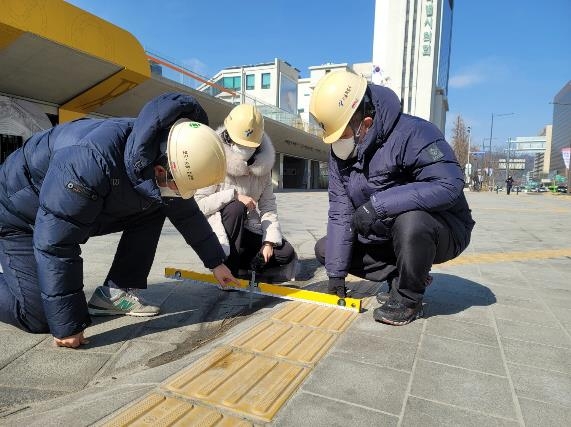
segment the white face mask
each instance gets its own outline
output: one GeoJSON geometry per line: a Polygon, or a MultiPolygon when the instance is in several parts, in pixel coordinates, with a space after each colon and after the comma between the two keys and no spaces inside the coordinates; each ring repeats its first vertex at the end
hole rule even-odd
{"type": "Polygon", "coordinates": [[[346,160],[356,156],[357,148],[354,137],[350,137],[345,139],[340,139],[332,143],[332,149],[334,153],[339,159],[346,160]]]}
{"type": "Polygon", "coordinates": [[[241,146],[237,144],[233,144],[230,149],[239,156],[242,160],[246,161],[250,159],[253,155],[256,149],[257,148],[241,146]]]}
{"type": "Polygon", "coordinates": [[[347,138],[338,140],[332,143],[332,149],[334,153],[339,159],[346,160],[355,157],[357,154],[357,142],[360,138],[361,127],[364,122],[361,122],[356,132],[354,131],[354,136],[347,138]]]}
{"type": "Polygon", "coordinates": [[[181,196],[179,192],[171,189],[168,187],[159,187],[161,197],[168,197],[172,198],[176,197],[180,198],[181,196]]]}

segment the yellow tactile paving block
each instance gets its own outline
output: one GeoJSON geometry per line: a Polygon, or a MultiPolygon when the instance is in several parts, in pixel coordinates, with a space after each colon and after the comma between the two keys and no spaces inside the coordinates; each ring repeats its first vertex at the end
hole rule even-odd
{"type": "Polygon", "coordinates": [[[290,302],[282,309],[273,315],[272,319],[287,323],[298,324],[302,324],[306,326],[318,328],[334,332],[343,332],[357,315],[357,313],[334,308],[299,302],[290,302]]]}
{"type": "Polygon", "coordinates": [[[274,357],[308,365],[315,365],[327,351],[336,339],[338,334],[325,330],[321,330],[304,326],[265,320],[233,341],[229,345],[262,354],[269,357],[274,357]]]}
{"type": "Polygon", "coordinates": [[[523,251],[503,253],[487,253],[468,255],[462,255],[441,265],[446,266],[472,264],[497,263],[503,262],[535,260],[567,257],[571,257],[571,248],[562,248],[564,249],[543,250],[523,251]]]}
{"type": "Polygon", "coordinates": [[[196,426],[207,427],[211,426],[222,427],[248,427],[254,425],[247,421],[221,413],[213,409],[197,406],[182,400],[153,393],[137,404],[128,408],[119,414],[112,420],[103,426],[108,427],[131,426],[135,427],[153,426],[175,426],[179,427],[188,426],[196,426]]]}
{"type": "Polygon", "coordinates": [[[277,412],[296,390],[308,374],[311,369],[288,362],[274,359],[230,348],[220,348],[206,356],[188,370],[178,376],[169,382],[164,387],[172,392],[193,400],[203,402],[267,422],[271,421],[277,412]]]}

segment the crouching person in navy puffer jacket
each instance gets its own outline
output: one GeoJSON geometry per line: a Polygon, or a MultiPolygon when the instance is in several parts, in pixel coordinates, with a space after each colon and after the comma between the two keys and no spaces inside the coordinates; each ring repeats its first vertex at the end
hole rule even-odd
{"type": "Polygon", "coordinates": [[[442,133],[431,123],[420,118],[401,113],[399,100],[395,93],[386,87],[370,84],[362,77],[346,71],[328,73],[317,84],[310,101],[310,113],[324,130],[323,141],[331,145],[329,168],[329,212],[327,236],[318,241],[315,248],[317,258],[325,265],[329,280],[329,292],[345,296],[345,278],[348,273],[374,281],[389,281],[389,294],[381,293],[376,297],[382,305],[374,310],[374,320],[393,325],[404,325],[421,316],[423,295],[431,279],[429,275],[431,266],[455,258],[468,246],[474,222],[463,192],[464,184],[463,172],[442,133]]]}
{"type": "Polygon", "coordinates": [[[224,180],[226,168],[222,144],[217,134],[209,127],[206,113],[193,97],[175,93],[162,95],[148,103],[137,118],[80,119],[34,135],[19,149],[10,155],[0,169],[0,260],[3,270],[0,274],[0,320],[32,333],[51,333],[57,345],[75,348],[85,343],[84,330],[91,324],[90,315],[116,315],[151,316],[159,313],[159,308],[143,300],[135,291],[145,288],[165,218],[169,219],[222,285],[236,280],[224,263],[225,255],[213,231],[192,197],[196,189],[224,180]],[[80,246],[91,237],[119,231],[123,231],[114,259],[103,286],[98,287],[88,304],[83,291],[83,267],[80,246]]]}

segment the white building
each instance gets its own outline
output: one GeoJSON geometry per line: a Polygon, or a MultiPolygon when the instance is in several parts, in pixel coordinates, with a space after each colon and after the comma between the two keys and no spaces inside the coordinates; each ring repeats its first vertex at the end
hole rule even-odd
{"type": "Polygon", "coordinates": [[[372,77],[372,63],[368,62],[366,63],[357,63],[352,65],[352,66],[347,63],[329,63],[321,65],[309,67],[310,75],[308,78],[303,78],[298,80],[298,113],[304,122],[310,122],[309,111],[309,106],[311,95],[318,81],[326,74],[333,71],[344,70],[352,71],[364,77],[370,82],[372,77]]]}
{"type": "Polygon", "coordinates": [[[276,160],[273,173],[273,180],[276,188],[327,188],[327,165],[328,147],[321,142],[320,136],[322,131],[318,126],[309,124],[309,120],[303,120],[298,112],[298,90],[299,70],[277,57],[273,62],[229,67],[220,71],[206,83],[196,89],[232,104],[254,104],[266,118],[272,119],[276,122],[266,121],[266,130],[272,139],[276,150],[276,160]],[[283,124],[295,128],[296,133],[286,128],[283,124]]]}
{"type": "Polygon", "coordinates": [[[432,122],[444,132],[448,105],[447,95],[452,28],[453,0],[376,0],[374,28],[372,82],[390,87],[399,95],[404,112],[421,117],[432,122]]]}

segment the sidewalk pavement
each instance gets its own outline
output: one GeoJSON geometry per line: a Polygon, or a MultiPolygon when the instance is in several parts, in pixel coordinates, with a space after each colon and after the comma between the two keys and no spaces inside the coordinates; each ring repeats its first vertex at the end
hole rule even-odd
{"type": "MultiPolygon", "coordinates": [[[[548,426],[567,425],[571,415],[571,242],[569,238],[571,198],[545,194],[467,193],[477,223],[470,246],[459,259],[432,269],[434,280],[427,292],[424,318],[402,327],[390,327],[373,321],[374,298],[366,298],[365,309],[336,340],[268,425],[284,426],[457,425],[548,426]]],[[[253,310],[248,310],[249,295],[241,292],[223,292],[207,284],[179,282],[163,278],[164,266],[207,272],[173,227],[165,226],[145,296],[163,307],[162,315],[154,318],[109,317],[95,319],[95,325],[86,330],[91,342],[80,350],[55,348],[49,335],[30,335],[0,323],[0,425],[90,425],[111,419],[110,414],[144,397],[171,377],[276,313],[286,303],[276,298],[255,296],[253,310]]],[[[327,192],[285,192],[276,194],[283,233],[294,246],[300,258],[301,269],[294,285],[314,287],[327,278],[323,269],[314,259],[313,245],[326,232],[327,192]]],[[[86,297],[104,280],[119,238],[118,234],[91,239],[83,248],[86,297]]],[[[355,279],[351,286],[372,296],[379,285],[355,279]]]]}

